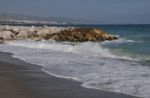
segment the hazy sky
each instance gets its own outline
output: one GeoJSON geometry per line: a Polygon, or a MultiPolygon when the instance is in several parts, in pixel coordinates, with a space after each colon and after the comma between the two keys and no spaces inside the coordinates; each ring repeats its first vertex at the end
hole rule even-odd
{"type": "Polygon", "coordinates": [[[39,16],[45,16],[43,17],[51,16],[64,17],[71,18],[80,19],[97,20],[102,22],[103,23],[150,23],[150,0],[0,0],[0,13],[8,13],[23,14],[39,16]]]}

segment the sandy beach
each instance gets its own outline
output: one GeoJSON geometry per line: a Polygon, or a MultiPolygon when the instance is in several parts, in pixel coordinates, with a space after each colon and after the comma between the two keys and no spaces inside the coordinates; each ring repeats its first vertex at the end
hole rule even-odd
{"type": "Polygon", "coordinates": [[[150,0],[0,0],[0,98],[150,98],[150,17],[150,0]]]}
{"type": "Polygon", "coordinates": [[[80,86],[80,83],[70,80],[63,79],[54,77],[47,74],[41,71],[41,67],[39,67],[35,65],[28,64],[24,62],[17,59],[12,58],[11,55],[12,54],[1,52],[0,53],[0,88],[1,86],[0,93],[0,98],[137,98],[135,97],[134,97],[122,94],[106,92],[97,90],[89,89],[84,88],[80,86]]]}

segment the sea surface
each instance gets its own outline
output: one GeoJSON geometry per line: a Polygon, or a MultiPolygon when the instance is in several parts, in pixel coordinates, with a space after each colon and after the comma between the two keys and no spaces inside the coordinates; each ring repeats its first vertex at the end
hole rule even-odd
{"type": "Polygon", "coordinates": [[[12,41],[5,44],[0,44],[0,51],[3,51],[13,53],[13,58],[18,58],[26,62],[33,64],[39,65],[43,67],[42,70],[46,72],[51,75],[62,78],[73,79],[73,80],[82,82],[82,86],[87,88],[100,89],[98,90],[108,91],[127,94],[144,98],[150,98],[150,25],[74,25],[74,27],[92,27],[101,29],[111,34],[115,35],[119,37],[119,39],[114,41],[97,42],[93,42],[71,43],[67,42],[41,41],[37,42],[29,41],[12,41]]]}

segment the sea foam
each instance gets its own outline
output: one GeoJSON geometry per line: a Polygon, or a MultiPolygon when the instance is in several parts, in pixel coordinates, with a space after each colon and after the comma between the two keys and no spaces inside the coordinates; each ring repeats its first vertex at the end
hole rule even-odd
{"type": "MultiPolygon", "coordinates": [[[[15,46],[19,46],[28,48],[41,49],[46,49],[57,52],[64,52],[73,53],[81,55],[85,55],[86,56],[88,55],[102,57],[107,57],[116,58],[123,59],[134,60],[138,60],[127,56],[122,56],[116,55],[112,53],[111,52],[108,48],[105,48],[101,46],[104,44],[111,43],[110,41],[106,43],[105,42],[103,43],[90,42],[76,43],[64,42],[60,43],[51,41],[47,41],[43,40],[43,41],[36,42],[30,41],[15,41],[7,42],[6,44],[12,45],[15,46]]],[[[115,40],[114,43],[116,43],[115,40]]]]}
{"type": "Polygon", "coordinates": [[[97,43],[89,42],[73,44],[74,43],[65,43],[49,42],[45,41],[39,42],[19,41],[15,41],[13,42],[9,42],[0,46],[0,51],[10,52],[14,54],[13,56],[14,58],[18,58],[26,62],[39,65],[43,67],[42,70],[52,75],[63,78],[72,79],[82,82],[82,86],[88,88],[92,88],[107,91],[117,92],[131,95],[141,97],[149,98],[150,96],[150,68],[147,66],[143,66],[137,61],[132,60],[117,56],[112,54],[110,50],[106,48],[103,48],[101,44],[97,43]]]}

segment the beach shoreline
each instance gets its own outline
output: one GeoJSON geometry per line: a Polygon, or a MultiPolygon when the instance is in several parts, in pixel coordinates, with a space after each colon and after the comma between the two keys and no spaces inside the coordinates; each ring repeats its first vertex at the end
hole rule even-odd
{"type": "Polygon", "coordinates": [[[84,88],[80,86],[82,84],[81,83],[70,80],[59,78],[49,75],[41,70],[41,67],[39,66],[34,65],[26,63],[18,59],[14,58],[11,57],[12,54],[3,52],[0,52],[0,76],[1,74],[0,81],[1,79],[0,84],[1,89],[0,92],[0,97],[3,98],[48,98],[138,98],[136,97],[135,97],[123,94],[115,93],[108,92],[104,91],[97,90],[84,88]]]}

